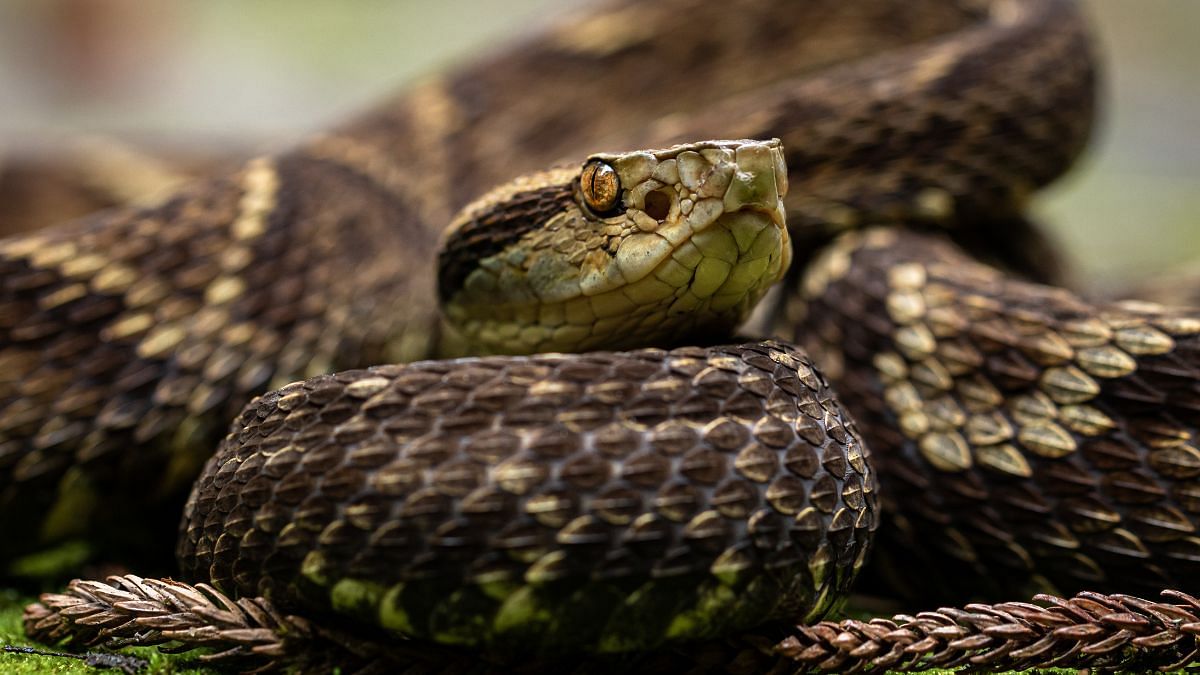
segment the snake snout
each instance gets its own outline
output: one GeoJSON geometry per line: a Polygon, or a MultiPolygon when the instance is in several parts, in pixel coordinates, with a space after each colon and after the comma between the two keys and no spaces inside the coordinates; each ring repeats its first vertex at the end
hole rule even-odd
{"type": "MultiPolygon", "coordinates": [[[[783,163],[781,146],[777,143],[749,145],[738,149],[736,153],[737,170],[733,174],[730,186],[724,195],[724,206],[727,213],[742,209],[760,210],[767,213],[773,213],[781,210],[781,198],[787,193],[786,168],[783,163]]],[[[782,214],[777,223],[783,224],[782,214]]]]}

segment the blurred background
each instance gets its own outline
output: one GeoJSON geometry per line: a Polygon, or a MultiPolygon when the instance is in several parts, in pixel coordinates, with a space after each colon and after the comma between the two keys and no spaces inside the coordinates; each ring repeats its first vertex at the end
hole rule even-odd
{"type": "MultiPolygon", "coordinates": [[[[195,158],[199,171],[208,159],[277,147],[371,105],[413,78],[509,38],[561,11],[562,0],[476,0],[343,2],[339,0],[206,0],[202,2],[146,2],[142,0],[0,0],[0,157],[37,151],[39,145],[83,133],[108,134],[195,158]]],[[[1082,0],[1093,20],[1103,50],[1106,83],[1101,127],[1089,154],[1072,174],[1036,200],[1036,211],[1068,252],[1077,281],[1093,288],[1109,289],[1200,255],[1200,2],[1189,0],[1082,0]]]]}

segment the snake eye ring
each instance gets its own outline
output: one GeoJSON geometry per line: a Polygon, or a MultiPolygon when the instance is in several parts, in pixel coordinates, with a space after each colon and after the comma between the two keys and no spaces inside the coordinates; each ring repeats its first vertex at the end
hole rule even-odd
{"type": "Polygon", "coordinates": [[[620,179],[613,167],[602,161],[594,160],[585,164],[580,177],[580,186],[584,202],[592,211],[601,216],[612,215],[618,207],[621,193],[620,179]]]}

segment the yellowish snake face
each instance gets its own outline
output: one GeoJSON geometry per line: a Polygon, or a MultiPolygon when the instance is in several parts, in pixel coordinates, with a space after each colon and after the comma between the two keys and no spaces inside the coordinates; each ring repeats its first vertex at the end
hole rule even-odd
{"type": "Polygon", "coordinates": [[[712,339],[733,332],[770,286],[783,277],[792,258],[782,199],[787,191],[786,169],[779,140],[695,142],[666,149],[594,155],[579,166],[526,175],[492,191],[462,210],[447,230],[439,259],[439,294],[448,324],[476,353],[524,353],[659,346],[712,339]]]}

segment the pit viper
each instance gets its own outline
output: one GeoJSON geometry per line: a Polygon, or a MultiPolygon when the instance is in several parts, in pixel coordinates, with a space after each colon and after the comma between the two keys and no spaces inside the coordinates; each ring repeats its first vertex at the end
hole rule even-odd
{"type": "Polygon", "coordinates": [[[1028,195],[1066,170],[1086,142],[1094,113],[1092,48],[1079,9],[1065,0],[846,3],[669,0],[596,6],[481,60],[419,84],[376,111],[232,173],[193,183],[156,206],[118,210],[1,243],[0,516],[8,559],[64,539],[89,538],[106,558],[161,553],[183,495],[190,491],[178,552],[185,575],[239,595],[263,594],[286,606],[346,614],[361,627],[481,649],[496,658],[581,650],[623,654],[750,629],[767,620],[817,618],[847,590],[878,525],[882,576],[927,599],[968,589],[990,595],[1048,584],[1060,590],[1185,587],[1200,558],[1195,529],[1200,452],[1193,445],[1199,316],[1150,304],[1095,305],[1067,291],[1006,275],[972,255],[1041,282],[1054,278],[1045,243],[1021,213],[1028,195]],[[733,328],[780,276],[766,323],[782,341],[729,343],[733,328]],[[645,347],[643,351],[430,361],[435,356],[645,347]],[[663,149],[588,154],[601,147],[663,149]]]}

